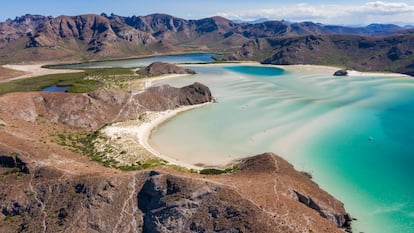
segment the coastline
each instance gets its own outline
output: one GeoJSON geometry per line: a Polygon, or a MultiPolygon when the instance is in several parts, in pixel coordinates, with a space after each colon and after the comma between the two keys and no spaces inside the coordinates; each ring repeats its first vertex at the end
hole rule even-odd
{"type": "Polygon", "coordinates": [[[190,169],[200,170],[204,168],[202,167],[187,163],[173,158],[159,152],[152,147],[149,143],[150,136],[153,130],[165,122],[174,117],[180,113],[211,104],[211,102],[201,104],[188,106],[183,106],[173,110],[169,110],[161,112],[155,113],[148,122],[146,122],[137,127],[136,131],[136,135],[141,146],[155,156],[164,160],[171,164],[176,165],[190,169]]]}
{"type": "MultiPolygon", "coordinates": [[[[148,122],[143,122],[140,124],[129,126],[131,128],[122,130],[119,126],[118,129],[122,133],[133,134],[142,148],[154,156],[164,160],[171,164],[181,166],[186,168],[199,170],[205,168],[203,167],[187,163],[161,153],[152,147],[149,142],[150,137],[153,130],[168,120],[174,117],[179,113],[191,110],[195,108],[202,107],[209,103],[189,106],[183,106],[173,110],[169,110],[161,112],[152,112],[148,114],[149,118],[148,122]]],[[[5,82],[18,79],[27,78],[48,74],[69,73],[79,72],[79,70],[63,69],[52,69],[42,68],[43,64],[38,64],[34,65],[4,65],[3,67],[30,73],[2,81],[5,82]]],[[[269,65],[289,71],[290,70],[298,69],[303,70],[316,70],[328,73],[332,73],[341,68],[331,66],[311,65],[269,65]]],[[[140,83],[143,83],[142,91],[152,86],[154,82],[167,79],[186,76],[192,77],[188,74],[169,74],[156,77],[150,77],[139,80],[140,83]]],[[[362,72],[350,70],[349,73],[350,73],[349,77],[368,76],[380,76],[403,77],[409,77],[406,75],[395,73],[384,73],[362,72]]],[[[201,66],[243,65],[267,66],[254,61],[253,61],[241,61],[243,62],[221,63],[216,63],[204,64],[201,66]]],[[[198,66],[201,64],[178,64],[181,66],[198,66]]],[[[116,126],[107,126],[110,127],[118,127],[116,126]]],[[[228,165],[226,162],[223,166],[228,165]]]]}
{"type": "MultiPolygon", "coordinates": [[[[126,122],[120,122],[106,127],[101,131],[114,142],[119,145],[126,146],[120,149],[127,151],[132,151],[131,157],[134,157],[135,160],[143,160],[150,159],[152,156],[163,160],[172,165],[175,165],[189,169],[200,170],[205,169],[202,167],[187,163],[173,158],[159,152],[152,147],[149,143],[149,141],[152,131],[163,123],[174,117],[180,113],[208,105],[212,102],[187,106],[182,106],[178,108],[159,112],[146,112],[141,115],[144,119],[135,120],[127,124],[123,124],[126,122]],[[130,141],[133,140],[137,142],[135,146],[128,145],[127,141],[130,141]],[[146,156],[143,150],[149,153],[146,156]]],[[[124,158],[122,162],[127,162],[128,158],[124,158]]]]}
{"type": "Polygon", "coordinates": [[[188,76],[192,75],[190,74],[166,74],[168,75],[163,75],[156,77],[147,77],[140,80],[140,82],[144,82],[142,90],[144,90],[152,86],[154,81],[158,81],[168,79],[179,77],[188,76]]]}
{"type": "MultiPolygon", "coordinates": [[[[150,137],[153,130],[167,121],[180,113],[205,106],[213,102],[207,102],[207,103],[185,106],[181,106],[177,108],[159,112],[144,112],[146,120],[139,120],[126,127],[115,125],[111,125],[104,128],[103,131],[107,136],[113,139],[121,137],[122,138],[131,136],[138,141],[137,145],[153,156],[160,159],[165,160],[168,164],[175,165],[189,169],[200,170],[204,169],[204,167],[194,165],[173,158],[161,153],[153,148],[149,143],[150,137]]],[[[138,80],[143,84],[143,88],[138,91],[143,91],[148,88],[153,86],[153,82],[173,78],[187,76],[192,76],[189,74],[167,74],[156,77],[149,77],[138,80]]]]}

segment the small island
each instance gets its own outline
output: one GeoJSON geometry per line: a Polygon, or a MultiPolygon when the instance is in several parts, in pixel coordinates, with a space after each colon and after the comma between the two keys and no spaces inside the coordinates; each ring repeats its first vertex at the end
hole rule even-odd
{"type": "Polygon", "coordinates": [[[146,69],[136,71],[140,74],[144,73],[145,75],[150,76],[157,76],[167,74],[195,74],[197,73],[193,70],[181,67],[174,64],[167,63],[161,62],[155,62],[144,68],[146,69]]]}

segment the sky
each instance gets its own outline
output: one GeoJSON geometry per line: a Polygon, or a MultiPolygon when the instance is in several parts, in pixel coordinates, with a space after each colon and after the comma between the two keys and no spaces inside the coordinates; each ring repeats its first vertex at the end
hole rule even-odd
{"type": "Polygon", "coordinates": [[[402,25],[414,24],[414,0],[375,1],[365,0],[348,0],[344,2],[323,0],[304,1],[294,0],[257,0],[253,1],[237,0],[206,0],[202,1],[190,0],[57,0],[18,0],[10,1],[2,1],[0,12],[0,21],[29,13],[56,17],[60,15],[75,15],[92,13],[97,14],[104,13],[109,14],[113,13],[118,15],[127,16],[135,15],[139,16],[155,13],[164,13],[186,19],[199,19],[218,15],[231,19],[248,21],[263,18],[274,20],[284,20],[296,22],[301,21],[312,21],[326,24],[349,25],[367,25],[373,23],[392,23],[402,25]]]}

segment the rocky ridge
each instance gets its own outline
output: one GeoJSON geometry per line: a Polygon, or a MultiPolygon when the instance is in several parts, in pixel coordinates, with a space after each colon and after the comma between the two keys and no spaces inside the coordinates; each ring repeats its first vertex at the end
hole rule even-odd
{"type": "Polygon", "coordinates": [[[249,41],[243,45],[241,49],[224,58],[224,60],[256,60],[266,64],[288,65],[303,64],[338,66],[361,71],[377,71],[396,72],[410,75],[414,75],[414,68],[413,64],[414,54],[414,35],[398,35],[381,38],[368,37],[349,35],[309,35],[300,37],[280,38],[274,37],[249,41]]]}
{"type": "Polygon", "coordinates": [[[296,171],[282,159],[272,154],[263,154],[240,162],[241,169],[233,174],[208,177],[195,174],[188,174],[166,169],[150,170],[115,174],[108,171],[102,171],[98,174],[90,174],[86,173],[74,175],[59,171],[51,166],[31,167],[29,174],[7,173],[7,168],[0,168],[2,175],[0,207],[0,229],[4,232],[24,231],[35,232],[54,232],[65,230],[80,232],[247,232],[301,232],[305,231],[322,232],[343,232],[338,227],[348,226],[346,220],[349,216],[345,212],[341,203],[321,190],[308,178],[296,171]],[[335,220],[321,216],[319,212],[302,204],[301,199],[294,195],[299,191],[313,196],[315,205],[322,209],[327,216],[334,216],[335,220]],[[255,182],[254,190],[263,189],[261,196],[252,196],[251,186],[233,182],[242,179],[248,183],[255,182]],[[262,179],[265,171],[277,175],[270,180],[263,180],[264,184],[257,183],[257,179],[262,179]],[[267,191],[268,182],[274,182],[275,189],[270,192],[267,191]],[[286,184],[293,178],[295,182],[291,185],[286,184]],[[253,172],[262,171],[256,176],[253,172]],[[304,218],[310,220],[305,222],[304,218]]]}
{"type": "Polygon", "coordinates": [[[80,127],[95,130],[106,124],[117,121],[123,121],[136,118],[142,113],[146,111],[163,111],[181,106],[198,104],[212,101],[211,91],[204,85],[197,82],[193,84],[182,88],[175,88],[167,85],[151,87],[142,92],[136,93],[131,93],[103,90],[99,90],[94,92],[83,94],[59,93],[38,92],[24,93],[11,93],[1,96],[0,101],[0,105],[5,107],[0,108],[0,115],[10,118],[34,123],[40,118],[48,121],[54,124],[64,124],[75,127],[80,127]]]}
{"type": "Polygon", "coordinates": [[[254,24],[244,23],[236,23],[221,17],[214,17],[197,20],[187,20],[163,14],[126,17],[115,15],[90,15],[49,17],[34,15],[27,15],[0,23],[0,59],[5,62],[46,61],[62,62],[67,61],[92,60],[159,54],[164,53],[203,52],[216,52],[230,54],[223,60],[254,60],[269,64],[305,64],[332,65],[364,71],[383,71],[396,72],[413,75],[413,34],[411,30],[392,25],[374,24],[358,28],[317,24],[312,22],[288,23],[281,21],[268,21],[254,24]]]}

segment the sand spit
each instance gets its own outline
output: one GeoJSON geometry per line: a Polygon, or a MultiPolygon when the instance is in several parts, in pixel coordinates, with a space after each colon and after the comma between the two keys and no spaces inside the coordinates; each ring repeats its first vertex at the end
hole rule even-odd
{"type": "Polygon", "coordinates": [[[4,82],[21,79],[30,78],[38,76],[46,75],[51,74],[68,73],[72,73],[81,72],[80,70],[64,69],[50,69],[44,68],[42,67],[46,64],[25,65],[13,65],[7,64],[9,65],[4,65],[1,67],[18,71],[24,72],[26,74],[15,77],[11,77],[7,79],[1,80],[0,82],[4,82]]]}

